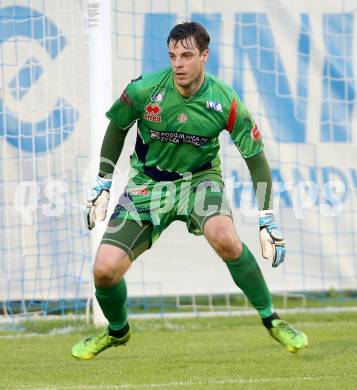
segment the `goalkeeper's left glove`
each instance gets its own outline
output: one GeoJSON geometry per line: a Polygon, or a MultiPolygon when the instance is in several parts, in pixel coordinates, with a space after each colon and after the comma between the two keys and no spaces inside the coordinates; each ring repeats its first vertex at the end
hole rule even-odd
{"type": "Polygon", "coordinates": [[[274,212],[271,210],[264,210],[260,212],[259,223],[260,231],[259,235],[261,244],[262,253],[263,257],[272,261],[272,267],[276,267],[280,265],[284,260],[286,252],[285,244],[283,234],[281,230],[277,226],[274,219],[274,212]]]}

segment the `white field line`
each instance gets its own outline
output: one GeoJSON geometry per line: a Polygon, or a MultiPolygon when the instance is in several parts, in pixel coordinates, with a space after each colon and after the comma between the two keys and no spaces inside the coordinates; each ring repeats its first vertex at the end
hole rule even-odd
{"type": "MultiPolygon", "coordinates": [[[[76,333],[85,330],[83,327],[78,327],[69,326],[62,328],[56,328],[52,330],[47,333],[28,333],[14,332],[7,334],[0,335],[0,339],[18,339],[39,337],[58,336],[76,333]]],[[[152,331],[155,332],[163,330],[181,331],[198,330],[202,329],[205,330],[209,330],[209,327],[203,327],[198,324],[191,324],[190,326],[186,326],[183,324],[173,324],[169,322],[165,324],[153,324],[149,327],[141,326],[136,323],[137,332],[148,332],[152,331]]],[[[332,322],[327,322],[319,321],[321,322],[301,321],[294,321],[293,325],[297,325],[312,328],[321,328],[322,326],[325,328],[337,325],[336,324],[336,321],[332,322]]],[[[342,321],[338,321],[338,325],[342,326],[355,327],[357,326],[357,324],[350,322],[352,321],[343,320],[342,321]]],[[[250,325],[242,325],[240,333],[243,328],[250,325]]]]}
{"type": "Polygon", "coordinates": [[[0,333],[0,339],[6,339],[27,338],[38,337],[53,336],[57,336],[69,334],[82,331],[86,328],[82,326],[74,327],[76,326],[67,326],[65,327],[59,328],[55,328],[46,333],[21,333],[21,331],[16,332],[16,334],[14,330],[13,333],[2,335],[0,333]]]}
{"type": "Polygon", "coordinates": [[[238,385],[261,384],[288,384],[292,382],[295,384],[299,382],[322,381],[341,379],[357,379],[357,373],[356,375],[326,376],[310,376],[300,377],[278,378],[252,378],[238,379],[190,381],[178,381],[163,383],[124,384],[116,385],[75,385],[47,387],[36,387],[36,388],[28,386],[14,387],[8,389],[11,390],[68,390],[72,389],[81,390],[110,390],[133,389],[137,388],[141,389],[162,388],[170,389],[174,387],[185,387],[197,385],[207,386],[208,385],[238,385]]]}
{"type": "MultiPolygon", "coordinates": [[[[131,314],[129,318],[136,319],[148,319],[165,318],[169,319],[174,318],[195,318],[218,317],[245,316],[250,316],[257,315],[256,309],[248,309],[246,310],[216,311],[204,312],[196,311],[198,312],[178,313],[155,313],[135,314],[131,314]]],[[[357,312],[357,306],[352,306],[350,307],[333,307],[311,308],[305,308],[277,309],[278,314],[319,314],[340,313],[357,312]]]]}
{"type": "Polygon", "coordinates": [[[24,321],[42,321],[63,320],[87,320],[87,316],[78,314],[78,315],[71,314],[61,315],[49,315],[45,316],[43,313],[35,312],[34,313],[30,313],[19,315],[0,315],[0,324],[16,324],[20,323],[24,321]]]}
{"type": "MultiPolygon", "coordinates": [[[[257,314],[256,309],[248,309],[236,310],[217,311],[213,310],[208,312],[200,311],[199,310],[185,313],[172,313],[168,312],[162,313],[154,313],[130,314],[130,319],[141,320],[151,319],[192,318],[221,317],[242,316],[256,316],[257,314]]],[[[357,312],[357,306],[341,307],[325,306],[327,307],[315,308],[306,308],[302,307],[285,309],[281,308],[277,309],[278,314],[317,314],[340,313],[357,312]]],[[[38,320],[50,321],[54,319],[66,320],[75,319],[85,319],[85,316],[30,316],[28,319],[33,321],[38,320]]],[[[7,316],[0,315],[0,324],[8,325],[20,323],[24,320],[24,318],[15,316],[10,318],[7,316]]],[[[187,305],[184,307],[188,307],[191,305],[187,305]]]]}

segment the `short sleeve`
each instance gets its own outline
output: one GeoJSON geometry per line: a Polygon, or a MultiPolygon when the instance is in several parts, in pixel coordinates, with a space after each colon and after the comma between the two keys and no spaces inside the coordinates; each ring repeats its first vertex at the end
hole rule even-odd
{"type": "Polygon", "coordinates": [[[139,97],[137,92],[137,88],[135,82],[131,82],[125,89],[121,95],[119,99],[116,100],[110,109],[106,114],[107,118],[114,122],[117,127],[124,130],[129,130],[135,121],[140,118],[139,105],[139,97]]]}
{"type": "Polygon", "coordinates": [[[246,108],[237,95],[234,95],[232,99],[226,128],[230,133],[232,139],[242,155],[246,159],[255,156],[263,150],[264,146],[262,141],[260,132],[256,123],[249,111],[246,108]]]}

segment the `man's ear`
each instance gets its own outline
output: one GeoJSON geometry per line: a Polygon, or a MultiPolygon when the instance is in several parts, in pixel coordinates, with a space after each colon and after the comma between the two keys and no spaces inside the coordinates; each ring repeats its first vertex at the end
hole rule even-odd
{"type": "Polygon", "coordinates": [[[207,62],[209,55],[209,49],[205,49],[201,54],[203,58],[203,61],[206,62],[207,62]]]}

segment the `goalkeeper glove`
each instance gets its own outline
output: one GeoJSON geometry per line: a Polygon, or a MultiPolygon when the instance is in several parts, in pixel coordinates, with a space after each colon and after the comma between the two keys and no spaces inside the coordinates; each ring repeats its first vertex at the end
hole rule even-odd
{"type": "Polygon", "coordinates": [[[107,179],[97,176],[95,185],[89,193],[87,201],[87,205],[86,224],[89,230],[93,229],[96,221],[100,222],[104,220],[106,216],[107,209],[109,201],[109,191],[111,187],[112,183],[112,179],[107,179]]]}
{"type": "Polygon", "coordinates": [[[283,234],[281,230],[277,226],[274,220],[274,212],[271,210],[265,210],[260,212],[259,222],[260,230],[259,236],[260,238],[262,253],[263,257],[272,261],[272,267],[276,267],[280,265],[284,260],[286,252],[285,244],[283,234]]]}

